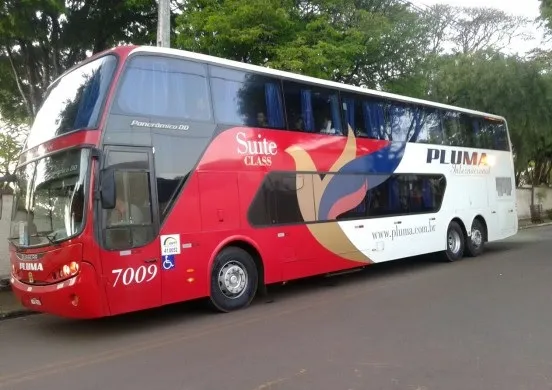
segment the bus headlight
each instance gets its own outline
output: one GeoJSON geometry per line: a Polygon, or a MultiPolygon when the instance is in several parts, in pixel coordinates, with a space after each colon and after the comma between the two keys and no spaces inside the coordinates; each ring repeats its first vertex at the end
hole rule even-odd
{"type": "Polygon", "coordinates": [[[55,279],[62,279],[66,278],[71,277],[77,274],[80,268],[78,263],[73,261],[73,262],[64,265],[56,272],[54,272],[53,277],[55,279]]]}

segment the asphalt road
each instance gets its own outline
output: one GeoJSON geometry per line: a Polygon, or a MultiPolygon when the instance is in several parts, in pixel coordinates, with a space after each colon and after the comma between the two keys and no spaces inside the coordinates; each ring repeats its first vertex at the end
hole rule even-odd
{"type": "Polygon", "coordinates": [[[191,390],[344,389],[467,390],[552,389],[552,227],[521,231],[515,238],[490,246],[484,257],[446,264],[427,257],[374,266],[364,272],[330,279],[314,279],[272,289],[274,302],[259,300],[249,309],[231,314],[213,314],[197,302],[100,321],[80,322],[39,315],[0,322],[0,389],[42,389],[191,390]]]}

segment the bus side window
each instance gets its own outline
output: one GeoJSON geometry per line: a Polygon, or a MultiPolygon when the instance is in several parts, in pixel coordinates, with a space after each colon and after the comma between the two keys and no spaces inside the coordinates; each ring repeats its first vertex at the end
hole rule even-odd
{"type": "Polygon", "coordinates": [[[436,144],[443,144],[443,134],[441,124],[441,118],[437,110],[425,107],[418,107],[421,122],[420,125],[420,130],[418,135],[416,139],[411,139],[411,142],[425,143],[436,144]]]}
{"type": "Polygon", "coordinates": [[[104,210],[105,242],[107,248],[120,250],[142,246],[154,239],[154,231],[151,195],[150,172],[142,168],[148,167],[148,157],[146,153],[115,151],[110,151],[108,155],[108,168],[114,169],[116,200],[115,209],[104,210]]]}
{"type": "Polygon", "coordinates": [[[215,66],[210,66],[211,88],[216,119],[220,123],[236,125],[242,125],[256,127],[281,129],[285,128],[283,101],[280,81],[266,76],[215,66]]]}
{"type": "Polygon", "coordinates": [[[192,61],[173,58],[159,57],[153,59],[148,56],[137,55],[131,59],[123,76],[118,95],[112,110],[117,114],[150,116],[183,120],[204,121],[212,121],[211,114],[206,66],[192,61]]]}
{"type": "Polygon", "coordinates": [[[463,143],[461,135],[461,126],[459,113],[452,111],[442,111],[443,140],[443,145],[454,146],[463,146],[463,143]]]}
{"type": "Polygon", "coordinates": [[[352,128],[356,136],[360,138],[381,139],[385,139],[384,133],[385,131],[385,122],[384,103],[375,99],[369,98],[359,95],[342,94],[343,98],[344,124],[345,128],[349,126],[352,128]]]}
{"type": "Polygon", "coordinates": [[[307,85],[284,81],[284,94],[287,112],[288,125],[290,130],[298,130],[307,132],[334,135],[344,135],[343,129],[338,91],[307,85]]]}
{"type": "Polygon", "coordinates": [[[510,151],[510,149],[508,137],[505,122],[498,122],[493,123],[494,127],[494,149],[502,151],[510,151]]]}

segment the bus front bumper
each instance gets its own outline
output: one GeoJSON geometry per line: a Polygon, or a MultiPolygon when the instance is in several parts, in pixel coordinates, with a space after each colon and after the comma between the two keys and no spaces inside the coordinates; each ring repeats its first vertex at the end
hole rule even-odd
{"type": "Polygon", "coordinates": [[[88,263],[81,263],[79,274],[65,281],[48,285],[32,285],[20,282],[12,276],[11,280],[12,290],[23,306],[33,311],[51,314],[63,317],[85,319],[102,317],[106,315],[103,309],[102,301],[103,295],[97,282],[97,277],[94,267],[88,263]]]}

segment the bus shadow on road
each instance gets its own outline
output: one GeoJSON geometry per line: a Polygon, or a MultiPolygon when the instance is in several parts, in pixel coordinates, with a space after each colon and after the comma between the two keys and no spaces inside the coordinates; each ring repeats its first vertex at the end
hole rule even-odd
{"type": "MultiPolygon", "coordinates": [[[[484,261],[486,257],[521,249],[530,243],[505,241],[489,244],[484,255],[476,258],[467,257],[455,263],[444,262],[438,253],[413,257],[377,264],[370,265],[349,273],[315,276],[283,284],[269,285],[267,295],[259,294],[251,306],[253,310],[258,307],[269,303],[277,306],[281,304],[289,305],[296,298],[307,299],[309,295],[314,295],[330,288],[335,289],[337,295],[341,289],[345,291],[364,286],[368,283],[379,283],[391,281],[397,276],[417,274],[472,261],[484,261]]],[[[50,325],[56,328],[55,335],[48,334],[48,338],[59,336],[66,340],[73,335],[81,341],[84,334],[91,340],[95,338],[108,338],[120,335],[149,330],[153,328],[160,331],[167,328],[189,324],[195,326],[212,326],[214,321],[220,321],[216,313],[210,306],[207,299],[200,299],[188,302],[173,304],[153,309],[94,320],[88,320],[84,321],[61,319],[50,317],[50,325]]],[[[247,309],[237,316],[247,316],[247,309]]]]}

